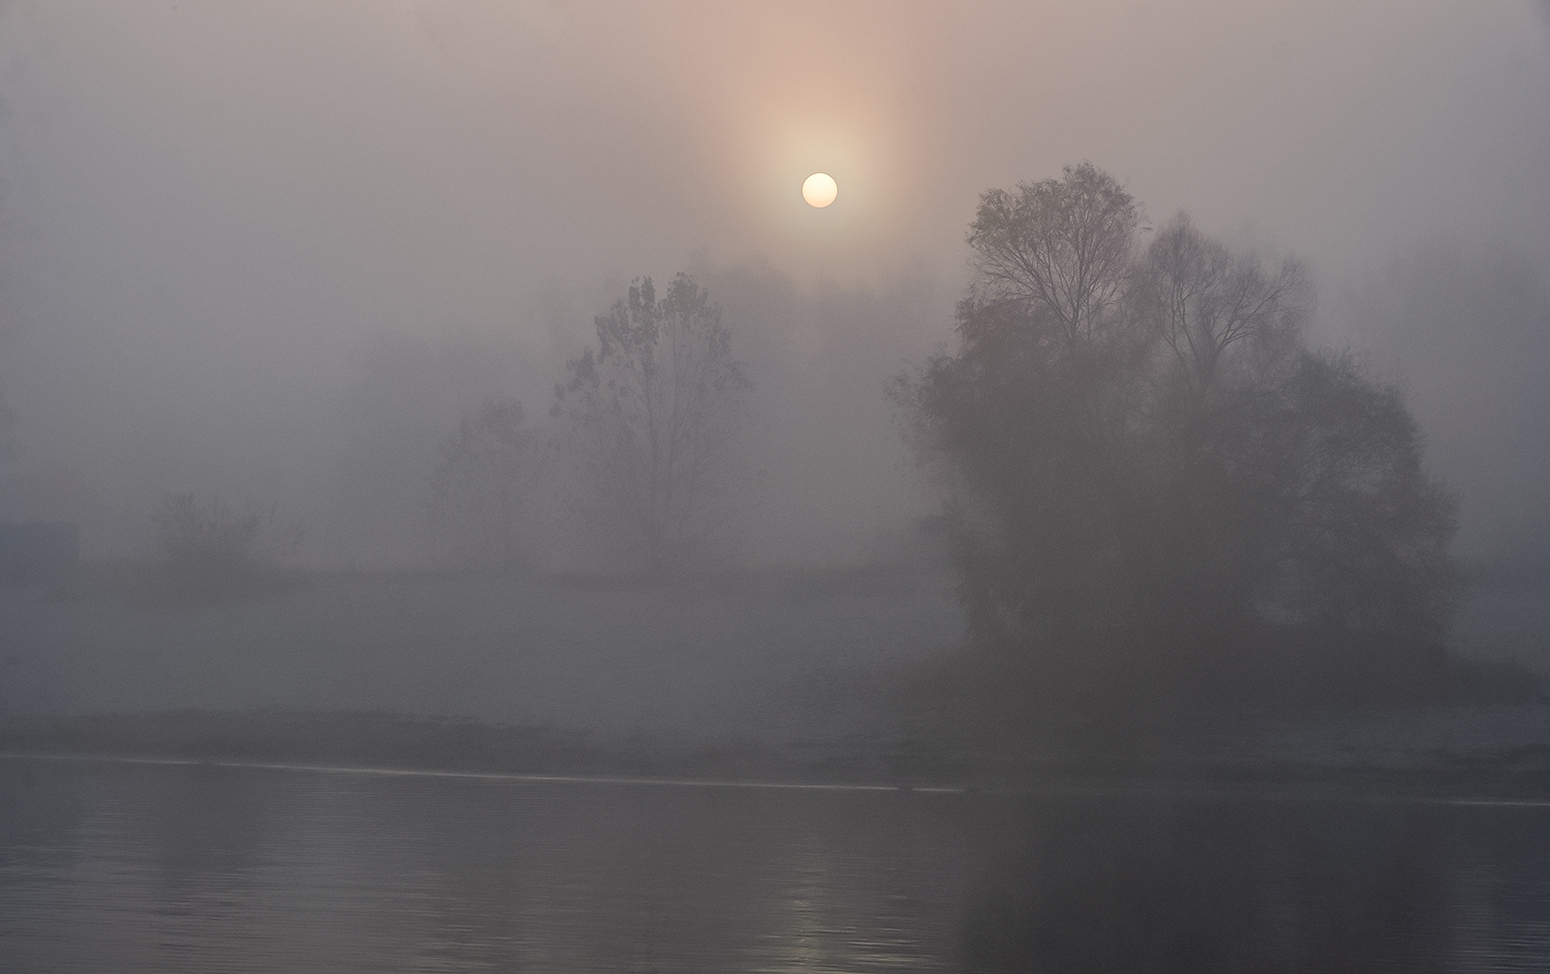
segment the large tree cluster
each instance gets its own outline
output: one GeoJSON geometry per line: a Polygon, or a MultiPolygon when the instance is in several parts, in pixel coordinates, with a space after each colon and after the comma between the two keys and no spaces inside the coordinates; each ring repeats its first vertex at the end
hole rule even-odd
{"type": "Polygon", "coordinates": [[[1183,215],[1154,232],[1143,228],[1138,204],[1112,176],[1086,163],[1056,178],[984,194],[968,238],[976,261],[974,282],[957,310],[957,341],[896,383],[919,454],[941,478],[956,539],[956,566],[975,641],[1037,662],[1045,676],[1218,688],[1234,674],[1262,668],[1267,653],[1321,658],[1434,652],[1448,625],[1453,576],[1448,553],[1456,501],[1424,472],[1419,434],[1396,389],[1372,380],[1352,355],[1315,350],[1303,338],[1311,291],[1296,261],[1273,264],[1208,238],[1183,215]]]}

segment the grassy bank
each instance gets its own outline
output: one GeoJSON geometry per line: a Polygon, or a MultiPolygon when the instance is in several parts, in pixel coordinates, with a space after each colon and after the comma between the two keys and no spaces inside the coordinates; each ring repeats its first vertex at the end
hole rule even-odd
{"type": "Polygon", "coordinates": [[[1070,725],[1037,704],[1025,681],[965,664],[958,607],[946,576],[881,569],[729,572],[659,584],[628,576],[513,577],[446,573],[306,575],[252,597],[199,605],[146,603],[110,576],[80,579],[72,588],[0,589],[0,750],[452,770],[999,785],[1043,781],[1193,782],[1238,787],[1306,786],[1533,794],[1550,778],[1550,712],[1530,675],[1501,663],[1443,660],[1384,706],[1257,711],[1233,723],[1168,734],[1107,735],[1070,725]]]}
{"type": "Polygon", "coordinates": [[[444,715],[496,725],[552,727],[558,732],[620,739],[635,736],[719,744],[755,738],[771,742],[845,738],[876,731],[891,683],[904,668],[956,644],[962,627],[949,580],[938,576],[862,571],[736,573],[653,586],[624,576],[513,577],[452,574],[319,574],[259,597],[191,607],[146,606],[106,586],[78,591],[0,590],[0,717],[201,711],[232,713],[273,710],[444,715]]]}

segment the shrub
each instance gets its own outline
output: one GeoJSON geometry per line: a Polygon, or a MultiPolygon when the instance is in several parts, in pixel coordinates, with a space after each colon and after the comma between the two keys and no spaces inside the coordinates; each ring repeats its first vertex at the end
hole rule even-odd
{"type": "Polygon", "coordinates": [[[298,551],[307,530],[301,521],[280,522],[277,508],[248,504],[240,513],[215,498],[203,504],[191,493],[166,494],[152,515],[158,566],[165,584],[163,594],[179,601],[205,601],[272,588],[284,578],[282,563],[298,551]]]}

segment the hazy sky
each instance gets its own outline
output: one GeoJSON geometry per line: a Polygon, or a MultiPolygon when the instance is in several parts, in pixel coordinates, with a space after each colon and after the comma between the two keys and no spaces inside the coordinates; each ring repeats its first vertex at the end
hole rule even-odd
{"type": "Polygon", "coordinates": [[[1157,222],[1186,207],[1203,227],[1241,244],[1304,255],[1321,290],[1320,336],[1361,342],[1410,391],[1443,474],[1466,491],[1466,540],[1481,550],[1550,530],[1550,381],[1550,15],[1529,0],[1233,0],[871,4],[224,2],[16,3],[0,9],[0,305],[6,314],[0,373],[14,417],[9,516],[77,516],[98,551],[128,546],[160,489],[198,489],[279,501],[313,520],[323,558],[400,557],[410,533],[386,542],[421,488],[438,430],[483,394],[514,393],[541,416],[558,366],[630,277],[695,267],[718,288],[739,348],[764,353],[763,407],[773,471],[766,535],[788,539],[782,558],[814,556],[788,524],[852,525],[852,543],[921,507],[880,396],[885,376],[948,335],[948,313],[965,276],[963,236],[979,193],[1089,158],[1124,179],[1157,222]],[[818,169],[837,177],[840,199],[824,211],[800,201],[801,178],[818,169]]]}

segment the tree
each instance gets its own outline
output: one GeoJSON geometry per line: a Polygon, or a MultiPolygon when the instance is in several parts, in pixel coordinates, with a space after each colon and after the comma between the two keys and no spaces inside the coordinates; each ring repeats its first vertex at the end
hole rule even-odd
{"type": "Polygon", "coordinates": [[[739,481],[738,443],[750,385],[743,364],[732,358],[730,336],[719,309],[687,275],[679,274],[659,300],[650,277],[633,283],[626,298],[595,320],[599,348],[586,347],[581,357],[567,362],[567,380],[557,385],[551,416],[561,420],[593,495],[587,512],[614,530],[651,572],[674,567],[693,544],[706,540],[716,527],[739,481]]]}
{"type": "Polygon", "coordinates": [[[1279,530],[1266,541],[1273,565],[1260,596],[1279,618],[1423,644],[1445,637],[1453,609],[1457,574],[1448,550],[1456,525],[1457,498],[1424,474],[1421,436],[1397,389],[1370,381],[1354,356],[1303,352],[1264,444],[1262,466],[1276,475],[1270,522],[1279,530]]]}
{"type": "Polygon", "coordinates": [[[969,235],[977,272],[973,295],[981,302],[1007,300],[1017,303],[1031,316],[1044,319],[1041,329],[1070,352],[1113,336],[1116,326],[1126,322],[1118,312],[1128,274],[1140,212],[1133,199],[1114,179],[1087,161],[1075,167],[1066,166],[1061,179],[1019,184],[1016,194],[994,189],[984,194],[969,235]]]}
{"type": "Polygon", "coordinates": [[[974,641],[1014,650],[1043,667],[1092,684],[1124,673],[1157,689],[1162,681],[1205,685],[1248,666],[1258,647],[1274,644],[1312,655],[1338,645],[1354,653],[1398,646],[1427,651],[1447,634],[1454,574],[1448,554],[1456,501],[1424,473],[1420,436],[1397,391],[1370,379],[1355,358],[1309,350],[1302,335],[1310,288],[1295,260],[1273,266],[1203,236],[1181,215],[1139,249],[1139,208],[1114,178],[1086,163],[1054,179],[985,194],[969,235],[978,273],[957,313],[958,343],[896,380],[891,393],[904,412],[918,457],[939,475],[953,528],[955,563],[974,641]]]}
{"type": "Polygon", "coordinates": [[[1054,179],[985,193],[969,235],[978,274],[957,312],[958,354],[934,356],[916,376],[902,378],[892,390],[911,420],[916,449],[945,476],[970,629],[981,640],[998,640],[1014,628],[1037,633],[1043,641],[1073,643],[1081,619],[1115,618],[1104,609],[1112,588],[1123,508],[1122,446],[1129,438],[1137,384],[1132,380],[1146,343],[1127,311],[1139,207],[1114,179],[1086,162],[1054,179]]]}
{"type": "Polygon", "coordinates": [[[485,567],[511,568],[519,564],[518,535],[525,502],[543,468],[532,433],[524,427],[523,409],[515,399],[487,400],[478,411],[463,417],[455,431],[440,445],[440,459],[431,483],[431,511],[438,524],[450,533],[465,559],[485,567]]]}
{"type": "Polygon", "coordinates": [[[1251,638],[1245,631],[1269,603],[1265,593],[1276,586],[1275,575],[1285,567],[1273,540],[1291,511],[1275,500],[1288,484],[1289,443],[1278,441],[1273,432],[1297,424],[1296,377],[1307,364],[1301,338],[1311,292],[1298,262],[1288,259],[1272,272],[1253,254],[1238,254],[1198,232],[1182,214],[1160,231],[1132,271],[1127,309],[1152,343],[1135,378],[1143,405],[1133,423],[1144,450],[1134,465],[1132,574],[1149,579],[1145,623],[1152,638],[1162,636],[1198,654],[1251,638]]]}
{"type": "Polygon", "coordinates": [[[1170,361],[1164,368],[1197,404],[1236,378],[1262,379],[1266,368],[1274,368],[1296,350],[1308,304],[1309,288],[1300,263],[1289,258],[1272,274],[1253,255],[1237,254],[1200,233],[1182,213],[1167,225],[1151,243],[1134,278],[1138,315],[1149,333],[1161,342],[1170,361]]]}

